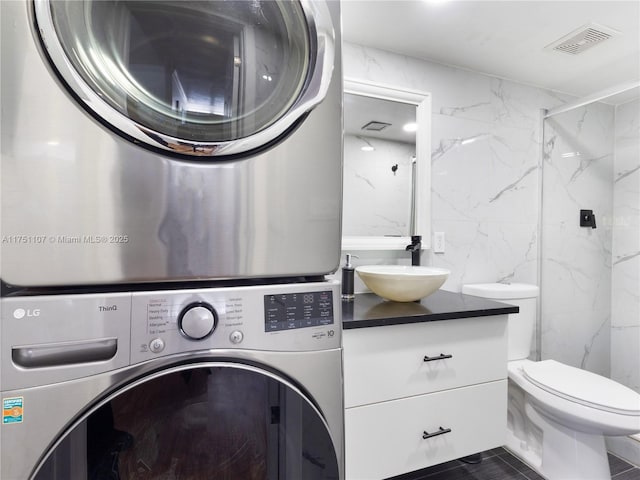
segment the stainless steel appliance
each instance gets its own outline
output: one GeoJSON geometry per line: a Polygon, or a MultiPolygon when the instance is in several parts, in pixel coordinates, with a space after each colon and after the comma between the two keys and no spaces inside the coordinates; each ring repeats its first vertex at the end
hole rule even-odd
{"type": "Polygon", "coordinates": [[[3,480],[136,479],[184,478],[195,479],[226,478],[248,480],[343,480],[343,409],[342,400],[340,297],[338,282],[327,282],[189,290],[168,290],[3,298],[0,336],[1,390],[3,413],[0,441],[0,476],[3,480]]]}
{"type": "Polygon", "coordinates": [[[6,288],[108,285],[160,282],[311,277],[335,271],[339,263],[341,186],[341,90],[339,1],[58,1],[1,2],[2,159],[2,281],[6,288]]]}

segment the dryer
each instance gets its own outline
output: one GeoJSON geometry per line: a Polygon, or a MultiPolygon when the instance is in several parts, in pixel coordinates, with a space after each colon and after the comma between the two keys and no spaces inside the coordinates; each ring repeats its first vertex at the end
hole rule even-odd
{"type": "Polygon", "coordinates": [[[318,0],[282,1],[61,1],[38,0],[0,3],[2,46],[1,70],[2,138],[2,280],[7,292],[17,288],[143,284],[161,282],[312,278],[334,271],[339,264],[342,169],[341,78],[339,2],[318,0]]]}
{"type": "Polygon", "coordinates": [[[108,480],[178,478],[200,479],[221,478],[252,480],[343,480],[343,420],[339,283],[332,281],[210,289],[168,290],[3,298],[0,352],[3,423],[0,432],[0,477],[4,480],[108,480]]]}

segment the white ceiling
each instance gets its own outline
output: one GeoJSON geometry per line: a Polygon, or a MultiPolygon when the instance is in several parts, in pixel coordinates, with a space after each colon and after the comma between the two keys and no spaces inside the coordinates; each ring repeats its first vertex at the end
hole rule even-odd
{"type": "MultiPolygon", "coordinates": [[[[640,0],[508,1],[459,0],[432,2],[420,0],[342,0],[343,39],[348,42],[369,46],[409,56],[461,67],[515,81],[581,97],[588,96],[622,84],[640,80],[640,0]],[[547,49],[548,45],[588,23],[593,23],[622,32],[576,56],[547,49]]],[[[623,103],[639,96],[640,87],[626,94],[608,98],[608,103],[623,103]]]]}

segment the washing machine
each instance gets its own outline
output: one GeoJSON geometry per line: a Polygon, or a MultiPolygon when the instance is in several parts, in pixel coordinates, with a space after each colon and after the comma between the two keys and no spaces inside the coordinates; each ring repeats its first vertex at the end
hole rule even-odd
{"type": "Polygon", "coordinates": [[[340,304],[339,285],[333,281],[204,289],[166,290],[4,298],[2,303],[1,356],[3,419],[1,434],[0,478],[4,480],[123,480],[128,479],[343,480],[343,437],[340,304]]]}
{"type": "Polygon", "coordinates": [[[340,14],[338,1],[208,0],[195,1],[47,0],[1,1],[1,149],[2,280],[4,293],[62,287],[266,279],[271,282],[301,277],[311,280],[336,270],[340,258],[342,165],[340,14]]]}

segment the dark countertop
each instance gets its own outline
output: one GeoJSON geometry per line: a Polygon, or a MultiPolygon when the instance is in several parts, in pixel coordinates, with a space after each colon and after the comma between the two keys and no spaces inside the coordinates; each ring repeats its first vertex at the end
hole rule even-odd
{"type": "Polygon", "coordinates": [[[388,301],[372,293],[356,294],[353,302],[342,302],[342,321],[343,329],[352,329],[434,321],[451,320],[463,318],[491,316],[515,313],[519,311],[518,307],[478,297],[440,290],[418,302],[411,302],[403,303],[388,301]]]}

